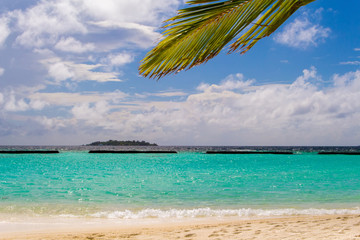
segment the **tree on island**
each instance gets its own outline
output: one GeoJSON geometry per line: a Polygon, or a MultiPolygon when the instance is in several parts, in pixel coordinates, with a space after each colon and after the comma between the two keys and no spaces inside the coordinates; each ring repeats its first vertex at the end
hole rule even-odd
{"type": "Polygon", "coordinates": [[[306,5],[316,0],[191,0],[186,3],[191,6],[178,11],[178,15],[167,20],[168,24],[162,27],[166,29],[163,33],[164,37],[155,48],[150,51],[141,62],[139,69],[140,74],[146,77],[153,78],[160,78],[168,74],[185,70],[206,62],[220,53],[221,50],[231,41],[241,33],[241,35],[235,42],[230,45],[229,53],[239,51],[243,54],[255,45],[262,38],[269,36],[289,18],[294,13],[301,7],[306,5]]]}
{"type": "Polygon", "coordinates": [[[128,141],[127,141],[109,140],[105,142],[98,141],[87,144],[87,146],[158,146],[158,145],[154,143],[152,144],[148,142],[142,141],[134,141],[136,140],[128,141]]]}

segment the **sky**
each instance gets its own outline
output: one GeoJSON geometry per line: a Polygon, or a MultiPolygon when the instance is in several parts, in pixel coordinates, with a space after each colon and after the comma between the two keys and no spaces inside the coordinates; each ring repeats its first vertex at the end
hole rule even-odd
{"type": "Polygon", "coordinates": [[[318,0],[302,8],[292,16],[272,35],[260,41],[246,54],[227,54],[228,47],[213,60],[189,70],[157,80],[141,77],[138,72],[139,63],[145,55],[161,38],[161,28],[163,21],[175,15],[177,10],[185,6],[183,0],[0,0],[0,145],[80,145],[100,140],[143,140],[162,145],[229,145],[233,146],[266,145],[360,145],[360,25],[360,0],[339,1],[335,0],[318,0]]]}

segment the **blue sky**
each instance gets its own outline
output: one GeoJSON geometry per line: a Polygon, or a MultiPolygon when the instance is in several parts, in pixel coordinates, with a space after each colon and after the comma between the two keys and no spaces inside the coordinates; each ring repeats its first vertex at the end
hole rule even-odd
{"type": "Polygon", "coordinates": [[[159,28],[164,20],[174,15],[177,9],[184,7],[183,1],[175,0],[1,0],[0,8],[0,145],[79,145],[98,140],[144,140],[164,145],[360,145],[360,29],[359,0],[340,1],[330,0],[318,0],[302,8],[271,36],[261,41],[243,56],[236,53],[228,55],[226,49],[217,57],[205,64],[179,74],[168,76],[157,81],[144,78],[138,75],[139,62],[160,38],[159,28]]]}

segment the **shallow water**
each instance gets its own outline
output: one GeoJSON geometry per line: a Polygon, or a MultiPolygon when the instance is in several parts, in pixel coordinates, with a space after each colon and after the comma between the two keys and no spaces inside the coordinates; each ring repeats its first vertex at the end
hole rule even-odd
{"type": "Polygon", "coordinates": [[[210,155],[194,151],[181,151],[177,154],[90,154],[85,151],[65,151],[55,155],[27,154],[14,155],[8,154],[0,154],[0,215],[13,217],[17,215],[38,216],[84,216],[92,218],[169,218],[219,216],[274,216],[308,214],[360,213],[360,156],[334,155],[319,155],[309,152],[303,152],[293,155],[263,155],[259,154],[231,155],[210,155]]]}

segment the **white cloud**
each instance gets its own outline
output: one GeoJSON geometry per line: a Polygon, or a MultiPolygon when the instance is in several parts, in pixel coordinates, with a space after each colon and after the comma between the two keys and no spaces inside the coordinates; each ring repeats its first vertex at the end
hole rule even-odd
{"type": "Polygon", "coordinates": [[[77,40],[72,37],[67,37],[69,38],[61,38],[57,43],[55,46],[56,49],[59,50],[66,52],[78,53],[82,53],[90,51],[92,51],[95,49],[95,45],[92,43],[88,43],[84,44],[77,40]]]}
{"type": "Polygon", "coordinates": [[[354,72],[349,72],[343,75],[336,74],[333,76],[333,80],[334,84],[336,87],[341,89],[344,90],[344,88],[348,90],[347,91],[356,93],[360,88],[360,72],[359,70],[354,72]]]}
{"type": "Polygon", "coordinates": [[[164,19],[162,15],[165,13],[169,14],[174,14],[179,4],[179,0],[124,0],[120,1],[116,0],[84,0],[82,5],[83,11],[94,19],[98,21],[111,21],[120,22],[139,23],[154,26],[158,26],[164,19]]]}
{"type": "Polygon", "coordinates": [[[8,26],[8,21],[10,21],[6,18],[0,18],[0,46],[1,48],[4,44],[6,40],[10,34],[11,32],[8,26]]]}
{"type": "Polygon", "coordinates": [[[236,73],[238,74],[233,74],[224,79],[220,85],[216,85],[216,84],[211,85],[204,83],[200,84],[197,88],[197,90],[204,91],[210,91],[212,92],[230,90],[235,90],[237,89],[242,90],[240,89],[245,90],[254,83],[254,80],[252,79],[244,81],[244,75],[240,73],[236,73]]]}
{"type": "Polygon", "coordinates": [[[360,61],[348,61],[346,62],[340,62],[341,65],[360,65],[360,61]]]}
{"type": "Polygon", "coordinates": [[[34,119],[47,129],[52,130],[56,130],[61,128],[65,128],[68,125],[72,123],[73,122],[65,119],[59,118],[49,118],[45,116],[41,116],[43,117],[38,117],[34,119]]]}
{"type": "Polygon", "coordinates": [[[360,137],[360,124],[358,120],[360,116],[360,71],[350,72],[343,75],[333,75],[333,86],[318,88],[319,77],[315,68],[304,69],[303,74],[291,84],[280,84],[254,85],[255,81],[247,79],[241,74],[231,75],[218,84],[202,84],[197,88],[199,92],[193,94],[189,94],[187,98],[175,101],[165,99],[161,101],[152,101],[140,98],[135,101],[129,101],[127,94],[119,91],[108,93],[53,93],[35,92],[27,98],[4,97],[3,104],[8,102],[8,109],[15,111],[39,108],[49,106],[53,109],[61,108],[71,114],[69,118],[57,117],[39,116],[36,121],[43,124],[45,128],[54,131],[61,129],[76,129],[76,137],[79,133],[83,142],[84,137],[94,138],[105,135],[114,137],[119,136],[126,138],[138,138],[142,136],[161,144],[199,144],[210,145],[214,144],[271,145],[338,145],[354,144],[360,137]]]}
{"type": "Polygon", "coordinates": [[[119,22],[107,20],[108,21],[93,22],[89,22],[91,25],[99,27],[103,29],[107,29],[110,33],[113,30],[117,32],[124,31],[124,33],[118,38],[116,42],[109,43],[105,46],[104,50],[110,49],[114,49],[125,46],[130,45],[134,45],[138,47],[146,49],[152,46],[161,39],[162,35],[158,32],[156,27],[149,26],[141,24],[129,22],[119,22]]]}
{"type": "Polygon", "coordinates": [[[42,110],[44,107],[48,105],[48,103],[40,100],[31,100],[29,104],[30,107],[35,110],[42,110]]]}
{"type": "Polygon", "coordinates": [[[100,101],[98,102],[93,104],[85,103],[79,104],[75,106],[71,109],[71,112],[77,120],[82,120],[89,124],[93,125],[94,124],[100,124],[100,127],[104,119],[106,119],[108,113],[110,109],[108,102],[104,101],[100,101]]]}
{"type": "MultiPolygon", "coordinates": [[[[184,93],[180,90],[160,91],[156,93],[132,94],[116,91],[108,93],[91,92],[67,93],[62,87],[72,84],[89,89],[101,87],[105,90],[111,85],[97,84],[97,82],[120,81],[118,72],[111,72],[117,67],[133,62],[139,51],[152,45],[160,36],[157,30],[163,19],[174,13],[180,1],[176,0],[37,0],[27,9],[9,12],[0,24],[0,45],[15,47],[6,50],[8,62],[0,64],[6,67],[6,75],[11,72],[10,64],[27,64],[22,76],[33,70],[37,74],[23,80],[30,81],[35,78],[48,80],[47,84],[59,84],[33,90],[21,91],[16,87],[16,93],[11,94],[2,90],[0,96],[1,113],[6,112],[9,121],[24,122],[22,132],[30,128],[27,121],[31,117],[22,115],[21,111],[39,111],[32,121],[39,123],[53,133],[54,139],[59,129],[67,129],[71,138],[81,139],[109,134],[126,138],[138,138],[144,136],[163,144],[303,144],[339,144],[354,143],[359,137],[359,90],[359,71],[333,77],[334,87],[318,88],[318,76],[315,68],[308,69],[291,84],[261,85],[254,80],[245,78],[241,73],[230,75],[219,83],[210,84],[205,81],[194,90],[195,94],[184,93]],[[12,51],[17,54],[21,51],[21,58],[29,57],[30,61],[18,61],[20,57],[11,55],[12,51]],[[15,38],[18,45],[9,42],[15,38]],[[90,80],[95,82],[77,83],[90,80]],[[56,112],[60,116],[51,116],[56,112]],[[51,115],[47,112],[51,108],[51,115]],[[155,96],[163,98],[151,98],[155,96]]],[[[317,44],[329,36],[330,30],[320,25],[308,15],[304,15],[287,26],[288,34],[283,36],[285,44],[303,48],[317,44]]],[[[133,84],[120,84],[125,88],[133,84]]],[[[111,87],[118,86],[112,83],[111,87]]]]}
{"type": "Polygon", "coordinates": [[[355,48],[354,51],[360,51],[360,48],[355,48]]]}
{"type": "Polygon", "coordinates": [[[79,64],[69,63],[69,65],[73,71],[74,75],[73,79],[77,81],[82,81],[89,80],[87,81],[108,82],[110,81],[113,82],[118,82],[122,81],[117,77],[118,73],[96,71],[97,67],[98,68],[103,66],[100,64],[93,65],[85,64],[79,64]]]}
{"type": "Polygon", "coordinates": [[[63,62],[56,62],[56,63],[49,65],[48,72],[50,77],[54,78],[56,82],[58,82],[63,81],[72,77],[73,77],[73,73],[71,72],[70,71],[68,66],[63,62]]]}
{"type": "Polygon", "coordinates": [[[291,85],[296,86],[310,86],[310,80],[314,79],[315,80],[320,80],[320,76],[317,75],[317,73],[316,68],[312,66],[310,69],[304,69],[303,71],[303,75],[298,77],[294,83],[291,85]]]}
{"type": "MultiPolygon", "coordinates": [[[[124,29],[133,30],[133,33],[123,33],[124,39],[118,38],[119,43],[115,46],[121,46],[122,42],[130,42],[143,47],[150,47],[160,35],[155,30],[162,22],[167,17],[174,14],[179,4],[179,0],[124,0],[120,1],[116,0],[87,0],[83,1],[73,0],[49,0],[51,1],[40,0],[36,5],[24,10],[17,10],[9,13],[9,15],[16,23],[16,27],[18,35],[16,39],[17,43],[23,46],[37,48],[56,45],[57,49],[64,51],[79,53],[94,49],[96,43],[92,43],[82,44],[68,35],[77,34],[86,35],[92,34],[93,38],[97,34],[106,35],[108,30],[110,35],[112,29],[124,29]]],[[[114,44],[106,38],[100,39],[97,38],[101,46],[104,42],[108,45],[114,44]]],[[[0,31],[2,26],[7,26],[0,24],[0,31]]]]}
{"type": "Polygon", "coordinates": [[[0,65],[6,69],[7,78],[2,81],[4,87],[11,87],[15,85],[25,84],[29,86],[42,83],[64,85],[69,89],[74,90],[80,86],[79,81],[94,81],[98,82],[121,81],[123,74],[120,67],[134,61],[139,52],[153,45],[160,36],[159,27],[164,19],[174,14],[180,3],[180,0],[89,0],[85,1],[75,0],[38,0],[28,4],[17,4],[9,8],[5,2],[3,12],[0,16],[0,49],[7,58],[2,58],[0,65]],[[43,59],[57,58],[57,61],[48,61],[43,59]]]}
{"type": "Polygon", "coordinates": [[[105,49],[114,49],[130,45],[134,45],[141,48],[147,48],[154,45],[161,37],[157,30],[164,20],[174,15],[180,3],[180,0],[124,0],[120,1],[116,0],[109,0],[101,1],[87,0],[82,2],[82,13],[87,16],[87,23],[102,29],[115,33],[122,32],[117,39],[116,42],[108,43],[101,48],[105,49]]]}
{"type": "Polygon", "coordinates": [[[0,76],[2,76],[4,74],[5,70],[5,69],[0,67],[0,76]]]}
{"type": "Polygon", "coordinates": [[[48,68],[48,73],[49,77],[53,79],[58,83],[62,81],[68,80],[75,81],[88,81],[107,82],[111,81],[112,82],[118,82],[122,81],[118,77],[119,73],[113,72],[105,72],[98,69],[104,66],[101,64],[78,64],[73,62],[67,61],[63,61],[58,58],[51,58],[40,61],[48,68]]]}
{"type": "MultiPolygon", "coordinates": [[[[39,92],[40,89],[25,88],[19,87],[17,91],[11,90],[0,92],[0,105],[3,105],[0,109],[4,112],[8,112],[39,111],[50,105],[52,109],[59,108],[65,108],[77,106],[90,106],[94,105],[100,108],[103,106],[96,103],[107,103],[112,104],[112,107],[124,100],[128,95],[118,90],[111,92],[101,93],[95,92],[73,93],[60,92],[50,93],[39,92]]],[[[38,120],[41,119],[40,123],[47,116],[39,116],[38,120]]],[[[70,119],[60,118],[66,122],[70,119]]]]}
{"type": "Polygon", "coordinates": [[[167,90],[169,91],[164,91],[153,93],[135,93],[134,96],[138,99],[146,99],[146,98],[155,96],[156,97],[170,98],[177,97],[181,97],[188,96],[189,94],[185,92],[181,91],[171,90],[167,90]]]}
{"type": "Polygon", "coordinates": [[[8,112],[19,112],[31,110],[42,110],[45,106],[49,105],[45,102],[37,99],[30,99],[23,96],[25,95],[20,86],[17,93],[13,90],[6,90],[2,93],[0,93],[0,104],[4,106],[3,107],[2,110],[8,112]]]}
{"type": "Polygon", "coordinates": [[[230,144],[239,141],[245,144],[312,144],[328,142],[340,144],[341,139],[351,138],[353,142],[359,134],[346,136],[347,132],[360,127],[358,120],[360,116],[360,71],[340,76],[334,76],[335,87],[322,90],[318,89],[311,81],[319,79],[315,68],[308,69],[290,85],[273,85],[253,86],[242,92],[237,92],[238,86],[242,86],[245,80],[233,82],[229,88],[229,81],[224,81],[218,85],[209,85],[197,88],[203,92],[191,95],[183,102],[165,102],[139,103],[142,108],[135,112],[126,112],[123,108],[122,112],[115,112],[96,124],[130,135],[135,132],[144,135],[159,139],[164,138],[184,144],[188,141],[205,144],[226,143],[230,144]],[[342,79],[342,84],[340,89],[339,79],[342,79]],[[177,136],[173,138],[168,136],[177,136]]]}
{"type": "Polygon", "coordinates": [[[28,104],[23,100],[25,99],[16,99],[14,92],[11,92],[9,96],[5,99],[3,100],[4,104],[4,110],[7,111],[12,112],[25,111],[29,109],[29,108],[28,104]]]}
{"type": "MultiPolygon", "coordinates": [[[[284,27],[283,31],[275,35],[274,40],[279,43],[282,44],[297,48],[306,48],[312,46],[317,46],[321,42],[328,37],[331,31],[331,28],[326,28],[318,24],[315,24],[311,22],[308,15],[305,13],[300,17],[296,18],[293,22],[289,24],[284,27]]],[[[316,16],[321,13],[315,13],[316,16]]]]}
{"type": "Polygon", "coordinates": [[[152,94],[150,94],[150,96],[153,95],[151,96],[166,97],[176,97],[187,96],[188,94],[184,92],[180,91],[170,91],[168,92],[164,92],[152,94]]]}
{"type": "Polygon", "coordinates": [[[12,13],[12,17],[16,19],[17,23],[17,28],[20,34],[15,41],[19,44],[28,47],[42,47],[49,44],[55,44],[60,36],[64,34],[83,34],[87,33],[87,28],[81,20],[79,14],[79,10],[76,1],[64,0],[66,1],[59,1],[53,0],[49,1],[41,0],[38,4],[33,7],[29,8],[24,11],[17,10],[12,13]]]}
{"type": "Polygon", "coordinates": [[[104,101],[115,103],[119,102],[128,96],[127,94],[118,90],[112,92],[102,93],[93,92],[77,93],[56,92],[54,93],[43,93],[38,92],[31,94],[28,98],[33,102],[44,102],[48,105],[57,106],[73,106],[77,104],[86,104],[99,102],[104,101]]]}
{"type": "Polygon", "coordinates": [[[107,59],[107,61],[110,65],[117,66],[122,66],[126,64],[130,63],[134,61],[134,56],[131,54],[124,52],[125,53],[114,54],[110,54],[107,59]]]}

